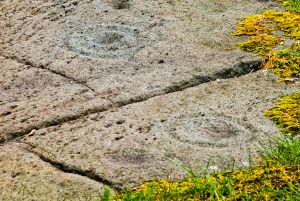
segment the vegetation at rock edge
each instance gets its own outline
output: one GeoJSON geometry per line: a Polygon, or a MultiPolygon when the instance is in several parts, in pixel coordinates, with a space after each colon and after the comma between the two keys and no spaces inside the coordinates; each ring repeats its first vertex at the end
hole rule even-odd
{"type": "Polygon", "coordinates": [[[261,162],[246,169],[234,169],[221,172],[216,172],[210,175],[207,170],[204,177],[197,174],[190,169],[184,168],[190,175],[186,180],[180,181],[159,180],[147,182],[134,188],[126,190],[117,194],[113,195],[106,189],[105,193],[101,197],[102,201],[108,201],[112,200],[117,201],[148,201],[171,200],[300,200],[300,104],[300,93],[294,93],[294,94],[280,98],[275,106],[265,113],[273,122],[282,128],[282,132],[286,135],[282,137],[271,138],[269,145],[261,145],[260,154],[261,162]]]}
{"type": "Polygon", "coordinates": [[[235,33],[236,36],[247,36],[251,38],[238,44],[238,47],[247,52],[253,52],[263,57],[261,68],[266,68],[273,69],[273,72],[279,76],[283,80],[293,78],[300,78],[300,0],[292,0],[288,1],[283,1],[283,5],[289,10],[282,12],[271,10],[267,10],[259,14],[247,17],[243,20],[239,22],[238,27],[235,33]]]}
{"type": "Polygon", "coordinates": [[[289,96],[282,97],[275,106],[275,107],[267,111],[265,114],[268,117],[277,125],[281,127],[283,129],[281,129],[284,134],[296,136],[300,136],[300,93],[296,93],[289,96]]]}

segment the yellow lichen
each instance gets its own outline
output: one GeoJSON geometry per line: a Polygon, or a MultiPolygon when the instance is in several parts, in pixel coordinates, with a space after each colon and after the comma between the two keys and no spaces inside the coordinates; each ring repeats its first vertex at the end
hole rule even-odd
{"type": "Polygon", "coordinates": [[[236,30],[235,35],[238,36],[244,35],[253,36],[263,33],[265,33],[269,34],[276,29],[270,27],[268,24],[267,18],[263,15],[258,14],[253,16],[245,17],[245,19],[239,22],[238,27],[240,27],[236,30]]]}
{"type": "Polygon", "coordinates": [[[268,10],[256,15],[245,17],[246,18],[238,23],[238,28],[235,33],[236,36],[246,35],[249,36],[256,36],[264,33],[267,34],[272,34],[273,31],[279,30],[284,32],[288,36],[299,40],[300,34],[300,16],[298,13],[286,12],[288,11],[282,12],[277,12],[273,10],[268,10]]]}
{"type": "Polygon", "coordinates": [[[277,75],[281,78],[300,77],[300,14],[295,12],[277,12],[273,10],[267,10],[257,15],[247,17],[238,24],[238,28],[234,35],[241,35],[252,36],[251,38],[243,42],[238,43],[238,47],[245,51],[257,53],[259,55],[263,56],[263,63],[262,68],[272,68],[277,75]],[[279,31],[283,32],[285,36],[290,38],[296,40],[294,44],[290,48],[283,50],[274,50],[274,46],[275,47],[280,44],[284,44],[284,40],[279,36],[274,35],[275,31],[279,31]]]}
{"type": "Polygon", "coordinates": [[[258,53],[260,55],[264,55],[271,51],[272,49],[272,47],[274,47],[279,44],[283,43],[284,40],[280,37],[278,36],[274,36],[266,34],[261,34],[263,35],[253,36],[252,35],[251,39],[243,42],[238,43],[238,47],[245,51],[258,53]]]}
{"type": "Polygon", "coordinates": [[[300,52],[300,40],[298,41],[296,41],[291,47],[292,50],[296,52],[300,52]]]}
{"type": "Polygon", "coordinates": [[[286,12],[282,12],[268,11],[269,12],[265,12],[264,15],[265,17],[271,20],[271,19],[275,22],[278,29],[278,30],[282,31],[288,36],[292,38],[299,39],[300,39],[300,15],[297,13],[286,12]]]}
{"type": "Polygon", "coordinates": [[[282,97],[278,102],[275,107],[269,110],[265,113],[266,116],[270,118],[273,122],[281,127],[283,133],[291,135],[300,135],[300,93],[296,93],[289,96],[282,97]]]}

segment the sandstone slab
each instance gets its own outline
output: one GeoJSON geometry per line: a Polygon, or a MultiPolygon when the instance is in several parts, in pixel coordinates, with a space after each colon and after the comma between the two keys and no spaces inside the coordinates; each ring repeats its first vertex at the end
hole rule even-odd
{"type": "Polygon", "coordinates": [[[243,0],[198,0],[168,1],[160,0],[150,1],[132,0],[127,2],[116,0],[36,0],[1,0],[0,5],[0,199],[7,200],[75,200],[94,199],[97,194],[103,192],[103,185],[108,185],[113,191],[136,185],[148,180],[166,178],[179,179],[187,175],[183,169],[176,167],[177,162],[192,168],[209,163],[222,169],[229,167],[222,162],[231,159],[239,165],[248,161],[249,150],[254,156],[257,143],[266,141],[266,134],[271,135],[278,133],[276,127],[263,116],[263,112],[274,104],[278,97],[299,90],[296,86],[279,83],[269,71],[250,72],[257,70],[261,59],[235,48],[239,38],[232,36],[238,20],[268,8],[277,8],[275,1],[243,0]]]}
{"type": "Polygon", "coordinates": [[[215,81],[182,91],[152,98],[146,101],[125,106],[114,110],[91,115],[74,121],[36,131],[35,135],[28,137],[25,141],[31,145],[31,149],[43,155],[68,166],[74,165],[83,170],[93,170],[94,174],[105,178],[115,185],[125,187],[132,186],[148,180],[163,178],[180,178],[187,173],[182,169],[176,167],[176,163],[180,163],[185,166],[195,168],[198,164],[203,166],[210,160],[212,165],[222,166],[222,160],[228,161],[231,157],[238,164],[249,161],[249,153],[254,154],[259,142],[265,143],[268,138],[266,134],[272,135],[278,132],[275,126],[264,117],[263,112],[274,104],[278,97],[298,90],[297,87],[278,83],[273,75],[268,72],[257,72],[242,77],[215,81]]]}
{"type": "MultiPolygon", "coordinates": [[[[111,102],[123,105],[192,86],[219,78],[232,77],[247,73],[258,67],[259,59],[236,48],[237,38],[232,35],[238,20],[246,15],[256,13],[267,7],[277,7],[274,2],[266,2],[242,0],[227,1],[221,0],[149,1],[132,0],[128,5],[124,6],[118,1],[104,0],[40,1],[18,0],[1,0],[0,5],[0,43],[1,69],[4,74],[13,72],[8,66],[15,62],[31,68],[17,74],[20,94],[13,89],[1,89],[1,102],[0,110],[2,114],[0,122],[1,135],[6,135],[1,139],[7,140],[28,133],[33,129],[58,124],[92,112],[98,112],[104,110],[111,102]],[[28,97],[22,100],[22,107],[27,109],[9,109],[15,105],[11,95],[28,97]]],[[[13,77],[5,80],[7,86],[11,84],[13,77]]]]}
{"type": "Polygon", "coordinates": [[[95,100],[95,93],[88,88],[75,83],[64,77],[53,73],[45,69],[37,68],[27,65],[21,64],[13,60],[0,57],[0,67],[1,71],[0,78],[0,142],[7,141],[22,134],[31,132],[31,130],[52,125],[68,119],[76,118],[75,114],[79,115],[84,113],[89,109],[93,109],[101,103],[104,108],[110,103],[97,97],[95,100]]]}
{"type": "Polygon", "coordinates": [[[3,146],[0,146],[0,192],[0,200],[6,200],[15,201],[20,200],[24,201],[39,200],[79,200],[99,200],[99,195],[103,192],[104,188],[102,184],[85,177],[69,173],[62,172],[58,169],[43,161],[36,155],[27,151],[26,150],[24,145],[16,143],[9,143],[3,146]]]}

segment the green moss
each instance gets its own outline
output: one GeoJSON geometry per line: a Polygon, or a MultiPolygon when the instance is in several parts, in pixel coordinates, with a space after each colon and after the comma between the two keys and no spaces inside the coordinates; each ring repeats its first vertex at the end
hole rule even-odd
{"type": "Polygon", "coordinates": [[[286,7],[286,9],[291,11],[300,12],[300,0],[280,0],[278,1],[282,2],[284,7],[286,7]]]}
{"type": "Polygon", "coordinates": [[[273,122],[281,127],[283,133],[291,135],[300,135],[300,93],[296,93],[289,96],[282,97],[278,102],[275,107],[269,110],[265,113],[266,116],[270,118],[273,122]]]}
{"type": "Polygon", "coordinates": [[[294,77],[299,78],[300,76],[300,53],[294,52],[290,50],[284,50],[282,51],[273,51],[266,55],[265,56],[263,60],[263,67],[266,68],[274,68],[273,72],[278,75],[282,78],[294,77]]]}

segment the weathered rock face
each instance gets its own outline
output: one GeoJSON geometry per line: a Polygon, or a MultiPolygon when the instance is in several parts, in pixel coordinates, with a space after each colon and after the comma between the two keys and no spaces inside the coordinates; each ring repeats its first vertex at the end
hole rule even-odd
{"type": "MultiPolygon", "coordinates": [[[[54,191],[51,195],[53,199],[61,199],[60,193],[69,195],[69,199],[81,199],[77,195],[84,191],[92,195],[105,184],[116,190],[122,187],[131,186],[147,180],[165,177],[179,178],[185,174],[183,170],[177,168],[170,160],[193,166],[207,161],[213,156],[231,156],[240,161],[247,160],[248,150],[265,137],[263,132],[276,133],[276,129],[263,116],[263,111],[272,105],[278,97],[297,89],[292,86],[285,86],[276,82],[269,72],[259,72],[240,77],[258,68],[260,61],[257,57],[240,51],[235,46],[238,39],[232,35],[238,20],[247,15],[256,13],[266,8],[275,7],[275,3],[244,0],[219,0],[153,1],[95,0],[69,1],[55,0],[51,1],[1,0],[0,5],[0,135],[1,149],[5,157],[0,159],[0,173],[7,190],[1,189],[0,195],[17,199],[20,195],[10,184],[18,184],[17,180],[9,177],[15,164],[14,158],[19,157],[17,168],[30,172],[20,179],[29,189],[39,186],[43,189],[61,188],[61,191],[54,191]],[[27,168],[26,156],[32,156],[40,171],[34,175],[35,169],[27,168]],[[70,179],[71,188],[64,186],[58,187],[60,182],[67,181],[64,175],[78,174],[70,179]],[[82,191],[75,192],[78,185],[83,186],[82,191]],[[53,180],[52,184],[47,184],[47,180],[53,180]]],[[[30,191],[35,196],[42,196],[41,191],[30,191]]]]}
{"type": "Polygon", "coordinates": [[[72,200],[76,197],[76,200],[97,200],[103,189],[103,185],[97,182],[75,174],[67,173],[62,172],[45,162],[42,162],[38,156],[25,150],[25,146],[20,144],[13,143],[9,143],[0,147],[0,173],[1,175],[0,180],[1,184],[0,189],[0,200],[46,200],[44,201],[53,200],[72,200]]]}
{"type": "Polygon", "coordinates": [[[34,135],[24,140],[32,146],[32,151],[37,152],[47,158],[53,158],[60,163],[66,166],[74,166],[83,170],[95,170],[94,175],[100,175],[112,182],[116,186],[131,186],[147,180],[170,177],[176,179],[180,178],[185,172],[176,166],[176,162],[196,168],[198,164],[204,164],[211,159],[211,163],[220,166],[222,161],[216,158],[220,157],[226,159],[234,158],[238,164],[249,161],[249,149],[252,153],[257,147],[257,142],[266,140],[266,133],[274,135],[277,131],[263,115],[264,110],[271,107],[279,96],[289,92],[284,85],[277,84],[273,77],[258,73],[254,73],[243,77],[207,83],[187,90],[153,98],[143,102],[129,105],[110,111],[90,115],[71,122],[67,122],[58,126],[42,129],[35,131],[34,135]]]}
{"type": "Polygon", "coordinates": [[[1,96],[0,100],[1,108],[0,113],[1,117],[0,124],[0,141],[6,141],[24,133],[28,133],[33,129],[57,124],[66,120],[74,118],[73,115],[77,116],[86,113],[87,110],[92,110],[95,106],[100,110],[99,103],[104,109],[109,103],[109,101],[98,98],[95,97],[93,92],[80,84],[73,83],[65,77],[55,74],[45,69],[32,67],[27,65],[24,65],[10,59],[6,59],[0,57],[0,64],[2,72],[0,76],[1,90],[1,96]]]}
{"type": "Polygon", "coordinates": [[[253,1],[150,1],[132,1],[122,9],[116,9],[115,4],[127,2],[119,1],[90,0],[86,1],[16,1],[1,1],[1,67],[4,76],[11,76],[15,78],[1,78],[4,86],[1,102],[10,103],[4,105],[5,115],[1,121],[1,129],[2,141],[27,133],[33,129],[58,124],[64,121],[77,118],[87,113],[91,110],[95,112],[101,111],[112,103],[118,103],[122,105],[191,86],[214,79],[238,76],[251,71],[258,66],[257,58],[236,49],[235,45],[237,40],[232,34],[236,26],[237,20],[249,13],[254,13],[270,5],[253,1]],[[21,103],[20,97],[26,97],[24,101],[21,103]],[[23,90],[27,87],[32,89],[23,90]]]}

